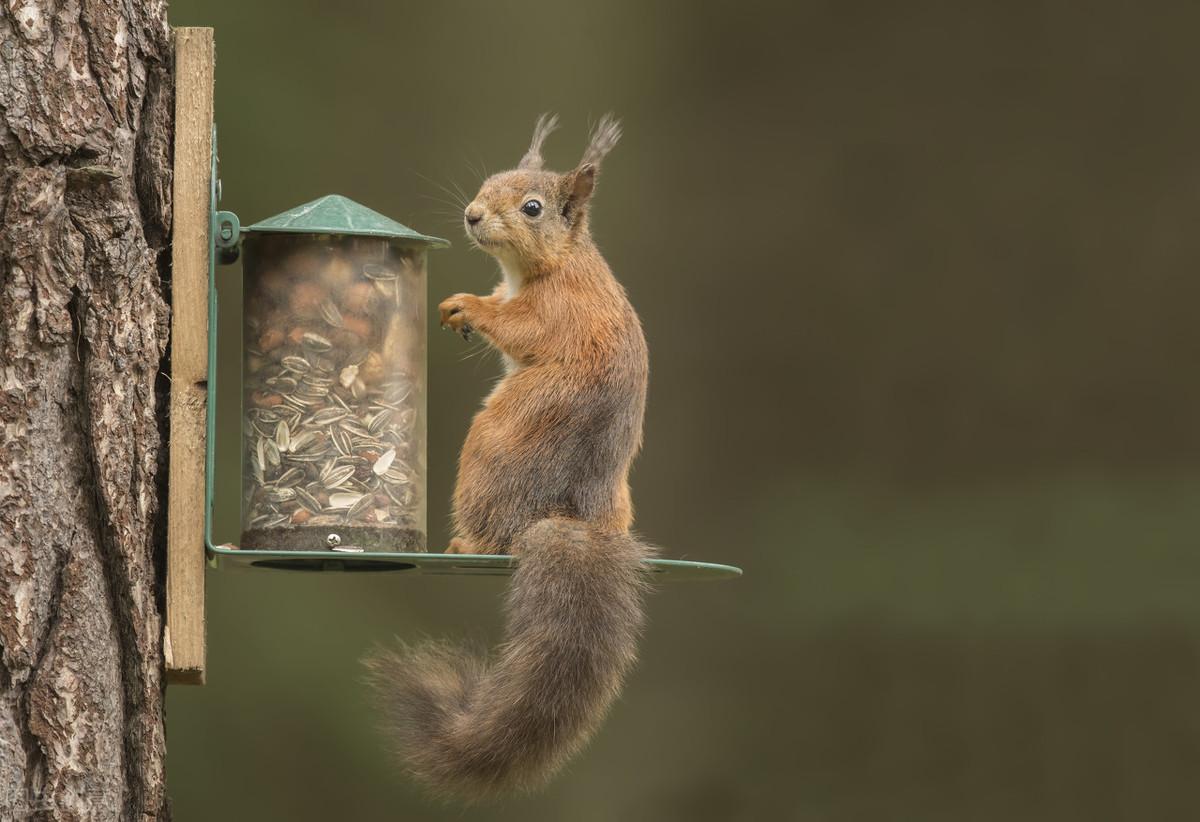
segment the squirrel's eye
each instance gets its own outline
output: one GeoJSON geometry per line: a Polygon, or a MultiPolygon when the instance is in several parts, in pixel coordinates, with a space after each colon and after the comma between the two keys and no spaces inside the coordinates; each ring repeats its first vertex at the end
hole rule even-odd
{"type": "Polygon", "coordinates": [[[538,217],[542,211],[543,207],[541,202],[535,199],[530,199],[523,204],[521,211],[526,215],[530,217],[538,217]]]}

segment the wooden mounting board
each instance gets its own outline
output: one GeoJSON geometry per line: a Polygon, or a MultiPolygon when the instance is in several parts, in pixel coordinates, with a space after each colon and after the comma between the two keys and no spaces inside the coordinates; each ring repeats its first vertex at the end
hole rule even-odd
{"type": "Polygon", "coordinates": [[[173,203],[170,432],[169,448],[166,625],[164,635],[164,652],[168,683],[203,684],[205,682],[205,464],[208,339],[208,296],[214,88],[214,37],[212,28],[176,28],[175,33],[175,125],[173,203]]]}

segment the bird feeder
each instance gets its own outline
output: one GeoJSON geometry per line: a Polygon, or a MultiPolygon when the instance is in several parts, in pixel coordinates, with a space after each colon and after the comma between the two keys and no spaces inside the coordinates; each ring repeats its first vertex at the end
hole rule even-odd
{"type": "MultiPolygon", "coordinates": [[[[211,29],[177,29],[176,34],[176,114],[172,280],[171,429],[168,498],[166,666],[172,682],[199,683],[204,680],[204,566],[322,571],[406,571],[415,574],[508,575],[520,559],[505,555],[431,553],[426,530],[426,427],[427,251],[448,245],[340,195],[326,196],[244,227],[234,212],[220,210],[215,128],[212,123],[214,49],[211,29]],[[217,432],[240,427],[216,423],[218,392],[236,392],[241,401],[241,523],[239,543],[213,543],[217,432]],[[218,266],[240,257],[243,265],[241,374],[217,373],[218,266]]],[[[646,571],[661,580],[721,579],[742,574],[730,565],[652,558],[646,571]]],[[[233,477],[233,466],[220,466],[223,477],[233,477]]]]}
{"type": "Polygon", "coordinates": [[[218,215],[220,244],[231,248],[235,229],[243,239],[242,528],[239,549],[288,551],[383,552],[426,552],[426,249],[448,243],[424,235],[344,197],[333,194],[241,229],[230,216],[218,215]]]}
{"type": "MultiPolygon", "coordinates": [[[[413,567],[395,556],[426,552],[426,258],[428,249],[448,245],[444,240],[422,234],[340,195],[330,195],[245,227],[233,212],[213,210],[213,259],[228,263],[240,256],[243,264],[241,406],[241,536],[238,544],[211,544],[212,484],[208,488],[208,549],[214,560],[235,556],[259,567],[318,569],[392,569],[413,567]]],[[[210,435],[215,431],[215,393],[230,382],[217,373],[210,381],[210,435]]],[[[211,336],[210,361],[216,371],[216,335],[211,336]]],[[[209,284],[216,313],[215,275],[209,284]]]]}

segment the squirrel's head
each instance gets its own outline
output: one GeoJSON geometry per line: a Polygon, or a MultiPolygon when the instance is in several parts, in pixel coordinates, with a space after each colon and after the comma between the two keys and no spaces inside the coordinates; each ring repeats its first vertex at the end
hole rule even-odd
{"type": "Polygon", "coordinates": [[[468,237],[484,251],[515,267],[529,270],[569,252],[574,243],[588,236],[587,212],[601,161],[621,137],[620,123],[610,115],[605,115],[597,126],[578,166],[565,174],[543,170],[542,145],[547,136],[557,128],[557,116],[542,115],[537,122],[530,147],[515,169],[494,175],[485,180],[475,198],[465,209],[464,221],[468,237]]]}

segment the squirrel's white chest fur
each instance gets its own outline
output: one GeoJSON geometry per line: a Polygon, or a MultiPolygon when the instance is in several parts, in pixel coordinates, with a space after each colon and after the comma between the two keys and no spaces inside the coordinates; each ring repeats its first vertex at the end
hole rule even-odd
{"type": "Polygon", "coordinates": [[[507,300],[516,296],[519,292],[523,284],[524,278],[523,273],[516,264],[501,259],[499,263],[506,291],[505,299],[507,300]]]}
{"type": "MultiPolygon", "coordinates": [[[[515,263],[501,259],[499,263],[503,279],[505,292],[505,301],[513,298],[519,293],[524,280],[523,273],[515,263]]],[[[506,374],[514,374],[520,367],[518,363],[506,354],[501,353],[506,374]]]]}

